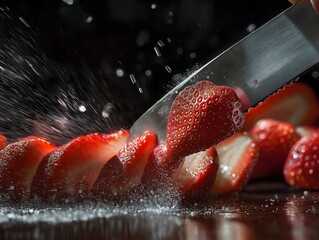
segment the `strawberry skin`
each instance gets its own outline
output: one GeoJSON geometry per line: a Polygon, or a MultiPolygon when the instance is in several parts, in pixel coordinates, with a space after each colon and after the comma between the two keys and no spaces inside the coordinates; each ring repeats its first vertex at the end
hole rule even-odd
{"type": "Polygon", "coordinates": [[[111,134],[92,134],[85,136],[81,136],[60,147],[56,150],[44,158],[40,164],[33,180],[31,194],[45,200],[52,198],[71,198],[78,199],[90,195],[90,191],[99,174],[106,162],[110,160],[126,143],[129,132],[121,130],[111,134]]]}
{"type": "Polygon", "coordinates": [[[299,188],[318,190],[319,188],[319,134],[315,134],[303,137],[292,147],[287,157],[287,159],[284,165],[283,173],[286,181],[290,185],[294,187],[299,188]]]}
{"type": "Polygon", "coordinates": [[[262,119],[269,118],[274,119],[280,121],[288,122],[296,126],[303,125],[313,125],[318,120],[319,116],[319,102],[317,97],[313,89],[308,85],[304,83],[298,82],[293,82],[293,83],[284,87],[274,94],[268,97],[265,101],[260,103],[257,107],[249,109],[245,117],[245,122],[242,130],[249,130],[257,121],[262,119]]]}
{"type": "Polygon", "coordinates": [[[209,149],[187,156],[184,161],[183,165],[178,175],[174,179],[176,183],[180,190],[184,200],[188,201],[205,199],[209,194],[216,176],[219,164],[218,157],[215,147],[210,147],[209,149]]]}
{"type": "Polygon", "coordinates": [[[8,144],[7,138],[1,133],[0,134],[0,150],[6,147],[8,144]]]}
{"type": "Polygon", "coordinates": [[[141,135],[136,137],[132,142],[128,142],[119,152],[116,156],[113,157],[110,161],[106,163],[98,177],[92,189],[93,195],[98,196],[103,196],[111,198],[116,197],[125,196],[133,189],[137,186],[141,184],[141,179],[146,165],[149,157],[153,150],[157,144],[157,136],[155,132],[151,131],[146,131],[141,135]]]}
{"type": "Polygon", "coordinates": [[[44,140],[35,137],[31,137],[26,139],[15,142],[10,144],[0,151],[0,160],[1,158],[0,167],[0,193],[5,194],[10,198],[15,200],[19,200],[28,197],[30,192],[33,177],[35,173],[40,162],[45,155],[55,150],[57,148],[50,143],[44,140]]]}
{"type": "Polygon", "coordinates": [[[272,119],[262,119],[257,122],[252,128],[249,132],[253,137],[256,143],[260,147],[259,156],[255,165],[252,171],[251,180],[255,179],[267,177],[273,175],[277,175],[282,173],[283,166],[289,151],[296,142],[300,137],[297,133],[295,128],[292,124],[285,122],[279,121],[272,119]]]}
{"type": "Polygon", "coordinates": [[[231,137],[223,141],[216,146],[216,148],[219,160],[219,167],[216,178],[213,184],[212,191],[214,195],[230,194],[233,193],[238,192],[244,187],[248,180],[250,176],[251,170],[256,161],[258,157],[259,152],[259,148],[251,136],[247,133],[240,132],[235,134],[231,137]]]}
{"type": "Polygon", "coordinates": [[[244,121],[244,115],[242,111],[242,104],[233,88],[222,86],[218,86],[208,81],[201,81],[182,90],[173,102],[168,119],[166,142],[167,150],[168,155],[172,157],[176,156],[183,157],[206,149],[229,137],[236,132],[241,129],[244,121]]]}

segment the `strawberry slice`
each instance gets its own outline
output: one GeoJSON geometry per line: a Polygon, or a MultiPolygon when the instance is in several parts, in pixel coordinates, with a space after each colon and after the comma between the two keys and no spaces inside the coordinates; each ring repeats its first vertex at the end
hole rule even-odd
{"type": "Polygon", "coordinates": [[[188,201],[205,199],[209,194],[217,172],[218,166],[218,156],[215,147],[210,147],[209,149],[187,156],[184,161],[182,168],[179,173],[174,179],[178,185],[184,199],[188,201]]]}
{"type": "Polygon", "coordinates": [[[0,134],[0,150],[6,147],[8,144],[7,138],[1,133],[0,134]]]}
{"type": "Polygon", "coordinates": [[[119,152],[116,156],[115,156],[108,162],[104,166],[92,189],[93,195],[98,196],[104,196],[110,198],[122,196],[126,195],[133,189],[137,186],[140,185],[142,176],[148,159],[153,150],[157,144],[157,136],[155,132],[150,131],[146,131],[141,135],[136,137],[132,142],[128,142],[119,152]]]}
{"type": "Polygon", "coordinates": [[[286,86],[273,95],[269,97],[263,102],[261,102],[258,106],[254,108],[250,108],[246,114],[245,119],[245,123],[242,130],[249,130],[257,121],[262,119],[269,118],[290,123],[296,126],[303,125],[312,125],[318,120],[319,116],[319,102],[315,93],[313,89],[308,85],[304,83],[298,82],[294,82],[291,84],[286,86]]]}
{"type": "Polygon", "coordinates": [[[44,140],[34,137],[30,137],[30,138],[23,140],[18,141],[10,144],[0,151],[0,157],[1,161],[0,170],[0,192],[4,194],[10,198],[15,200],[19,200],[28,197],[30,192],[33,177],[35,173],[40,162],[45,155],[51,152],[57,148],[50,143],[44,140]]]}
{"type": "Polygon", "coordinates": [[[252,171],[251,178],[252,180],[255,179],[267,177],[273,175],[277,175],[282,173],[282,169],[288,153],[291,148],[300,137],[297,133],[295,128],[292,124],[285,122],[279,121],[272,119],[262,119],[257,122],[250,131],[250,133],[253,137],[256,143],[260,147],[259,156],[255,165],[252,171]]]}
{"type": "Polygon", "coordinates": [[[254,164],[257,159],[259,152],[258,146],[253,139],[248,133],[239,132],[235,134],[231,137],[223,141],[216,146],[216,149],[218,154],[220,167],[219,167],[216,178],[213,184],[212,193],[217,195],[228,194],[238,192],[245,186],[249,178],[250,173],[252,168],[254,164]]]}
{"type": "Polygon", "coordinates": [[[315,134],[303,137],[292,147],[287,157],[287,159],[284,165],[283,173],[287,184],[297,188],[314,189],[319,190],[319,156],[318,152],[319,148],[319,134],[315,134]]]}
{"type": "Polygon", "coordinates": [[[60,147],[50,154],[45,157],[39,166],[33,181],[31,194],[46,200],[52,198],[72,198],[77,199],[88,196],[93,185],[106,162],[110,160],[121,148],[125,146],[129,132],[121,130],[111,134],[92,134],[85,136],[81,136],[60,147]]]}
{"type": "Polygon", "coordinates": [[[217,86],[208,81],[202,81],[187,87],[181,91],[174,101],[171,108],[168,120],[166,142],[168,156],[178,159],[206,149],[229,137],[236,132],[241,129],[244,121],[244,115],[242,111],[242,104],[235,91],[231,88],[223,86],[217,86]]]}
{"type": "Polygon", "coordinates": [[[146,165],[145,170],[142,177],[142,183],[147,186],[151,188],[156,187],[160,181],[161,182],[170,181],[173,175],[178,173],[181,168],[184,159],[183,157],[173,156],[173,157],[168,154],[166,144],[160,144],[154,149],[150,156],[146,165]]]}

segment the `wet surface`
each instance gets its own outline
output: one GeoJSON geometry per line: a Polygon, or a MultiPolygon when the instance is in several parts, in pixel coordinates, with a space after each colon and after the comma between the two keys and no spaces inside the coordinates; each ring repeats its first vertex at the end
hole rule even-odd
{"type": "MultiPolygon", "coordinates": [[[[0,239],[103,239],[238,239],[319,239],[319,224],[317,220],[319,216],[319,192],[291,190],[281,183],[263,184],[252,185],[243,193],[239,195],[213,199],[208,203],[194,204],[190,207],[154,208],[150,209],[129,207],[122,208],[97,206],[79,209],[78,207],[61,210],[54,218],[50,218],[50,214],[34,218],[34,213],[22,214],[14,213],[14,207],[6,213],[7,219],[1,217],[0,239]],[[58,215],[64,213],[64,217],[59,219],[58,215]]],[[[4,213],[2,205],[2,214],[4,213]]]]}

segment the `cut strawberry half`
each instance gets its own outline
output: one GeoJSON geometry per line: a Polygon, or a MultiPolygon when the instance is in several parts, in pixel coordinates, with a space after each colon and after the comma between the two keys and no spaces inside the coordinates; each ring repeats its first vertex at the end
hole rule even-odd
{"type": "Polygon", "coordinates": [[[205,199],[209,194],[216,176],[218,168],[218,156],[215,147],[212,147],[204,151],[199,152],[186,157],[185,158],[183,165],[178,175],[174,178],[181,192],[184,199],[188,201],[193,200],[198,200],[205,199]]]}
{"type": "Polygon", "coordinates": [[[8,144],[7,138],[1,133],[0,134],[0,150],[6,147],[8,144]]]}
{"type": "Polygon", "coordinates": [[[35,173],[40,162],[45,155],[55,150],[57,148],[50,143],[44,140],[37,138],[34,137],[18,141],[10,144],[0,151],[0,157],[1,161],[0,170],[0,192],[5,195],[12,199],[17,200],[28,197],[30,192],[33,177],[35,173]]]}
{"type": "Polygon", "coordinates": [[[189,155],[206,149],[229,137],[236,132],[241,129],[244,121],[244,115],[242,111],[242,105],[235,91],[231,88],[223,86],[217,86],[208,81],[201,81],[182,90],[173,102],[168,119],[166,143],[167,149],[167,153],[170,157],[175,158],[184,157],[189,155]]]}
{"type": "Polygon", "coordinates": [[[287,157],[284,167],[283,172],[286,182],[293,187],[300,188],[318,190],[319,188],[319,135],[317,134],[302,137],[291,149],[287,157]]]}
{"type": "Polygon", "coordinates": [[[132,142],[128,142],[119,152],[113,159],[106,163],[101,172],[92,189],[93,195],[98,196],[103,196],[111,198],[115,197],[124,196],[128,194],[132,189],[141,184],[141,179],[146,165],[149,157],[153,150],[157,144],[157,136],[155,132],[150,131],[146,131],[141,135],[135,138],[132,142]]]}
{"type": "Polygon", "coordinates": [[[102,134],[92,134],[85,136],[81,136],[60,147],[50,154],[46,156],[40,164],[37,171],[32,184],[32,196],[36,196],[46,200],[52,198],[72,198],[76,199],[88,196],[93,185],[106,162],[110,160],[121,148],[125,146],[129,132],[121,130],[108,135],[102,134]]]}
{"type": "Polygon", "coordinates": [[[231,137],[223,141],[216,146],[216,148],[219,160],[219,168],[212,189],[212,193],[218,195],[225,194],[229,194],[233,193],[238,192],[244,187],[248,180],[250,175],[251,170],[254,164],[257,159],[259,153],[259,149],[252,137],[248,133],[244,133],[240,132],[235,134],[231,137]]]}
{"type": "Polygon", "coordinates": [[[300,137],[297,133],[295,128],[292,124],[285,122],[275,120],[271,119],[262,119],[257,122],[249,132],[253,137],[256,143],[260,147],[259,156],[255,165],[252,171],[251,180],[268,177],[268,176],[281,175],[282,173],[283,166],[289,151],[296,142],[300,137]]]}
{"type": "Polygon", "coordinates": [[[296,126],[303,125],[312,125],[318,120],[319,116],[319,102],[317,97],[313,89],[308,85],[304,83],[297,82],[293,82],[292,84],[286,86],[273,95],[269,97],[263,102],[261,102],[258,106],[254,108],[250,108],[246,114],[245,118],[245,122],[243,130],[249,130],[257,121],[262,119],[269,118],[274,119],[280,121],[288,122],[296,126]]]}

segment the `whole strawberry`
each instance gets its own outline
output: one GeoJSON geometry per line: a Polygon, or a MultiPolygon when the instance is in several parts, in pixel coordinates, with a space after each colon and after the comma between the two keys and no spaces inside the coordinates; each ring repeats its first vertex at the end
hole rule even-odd
{"type": "Polygon", "coordinates": [[[299,188],[312,189],[319,189],[319,134],[316,134],[302,137],[291,149],[286,160],[283,173],[286,181],[289,185],[299,188]]]}
{"type": "Polygon", "coordinates": [[[259,148],[259,156],[252,170],[250,179],[252,180],[281,174],[282,172],[283,166],[289,151],[296,142],[300,137],[297,133],[295,128],[292,124],[285,122],[279,121],[272,119],[262,119],[257,122],[252,128],[249,132],[252,136],[255,142],[259,148]]]}
{"type": "Polygon", "coordinates": [[[232,88],[224,86],[218,86],[208,81],[202,81],[187,87],[177,96],[172,105],[168,119],[166,143],[168,155],[173,157],[177,156],[180,158],[206,149],[229,137],[242,128],[244,120],[244,115],[242,109],[242,104],[236,93],[232,88]]]}

